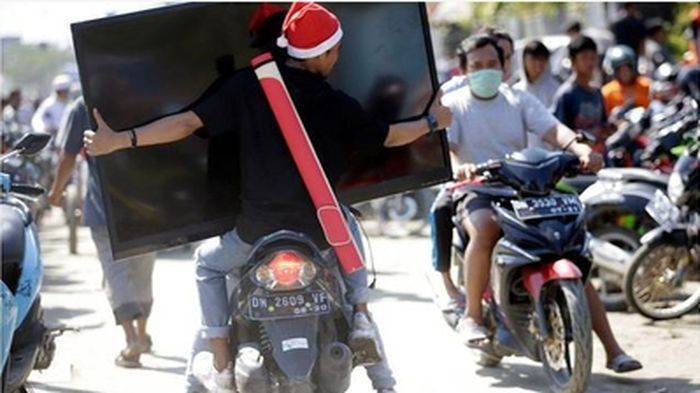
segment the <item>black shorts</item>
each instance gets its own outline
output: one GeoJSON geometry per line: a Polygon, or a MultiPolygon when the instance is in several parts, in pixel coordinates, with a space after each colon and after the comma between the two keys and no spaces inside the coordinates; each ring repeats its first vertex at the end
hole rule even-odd
{"type": "Polygon", "coordinates": [[[483,209],[488,209],[492,210],[492,203],[495,199],[494,197],[470,191],[457,202],[455,213],[460,223],[463,223],[468,217],[470,213],[483,209]]]}

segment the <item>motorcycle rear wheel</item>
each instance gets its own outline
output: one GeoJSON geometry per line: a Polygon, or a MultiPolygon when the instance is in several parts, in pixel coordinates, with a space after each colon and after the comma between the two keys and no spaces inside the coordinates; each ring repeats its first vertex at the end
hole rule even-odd
{"type": "Polygon", "coordinates": [[[543,339],[540,343],[541,360],[548,378],[551,390],[558,393],[580,393],[585,391],[590,378],[592,359],[592,334],[590,313],[581,281],[563,280],[559,280],[549,283],[543,292],[541,300],[543,304],[550,331],[549,337],[543,339]],[[571,352],[572,348],[575,352],[572,359],[571,352]]]}
{"type": "Polygon", "coordinates": [[[700,266],[694,262],[692,256],[685,243],[681,242],[673,243],[664,240],[650,244],[644,244],[633,257],[624,281],[624,288],[627,301],[636,312],[652,320],[665,320],[678,318],[700,307],[700,266]],[[674,289],[685,284],[689,276],[696,280],[696,287],[689,296],[670,307],[656,307],[656,305],[668,304],[676,295],[674,289]],[[676,274],[681,274],[680,283],[670,283],[676,279],[676,274]],[[665,301],[656,298],[660,296],[672,299],[665,301]],[[678,273],[680,269],[688,269],[684,272],[678,273]]]}

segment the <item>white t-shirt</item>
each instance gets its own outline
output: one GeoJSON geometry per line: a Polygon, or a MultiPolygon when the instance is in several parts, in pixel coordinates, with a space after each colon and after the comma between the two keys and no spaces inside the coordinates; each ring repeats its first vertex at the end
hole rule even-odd
{"type": "Polygon", "coordinates": [[[32,118],[31,125],[35,131],[50,133],[53,137],[59,129],[67,103],[58,100],[54,93],[42,102],[32,118]]]}
{"type": "Polygon", "coordinates": [[[473,97],[468,86],[453,90],[443,96],[442,103],[452,110],[453,120],[447,131],[447,135],[451,150],[457,157],[461,163],[479,163],[491,159],[501,159],[507,154],[527,147],[527,132],[533,133],[541,139],[545,133],[557,124],[558,120],[533,96],[527,92],[514,90],[506,84],[501,84],[497,97],[490,100],[483,100],[473,97]]]}

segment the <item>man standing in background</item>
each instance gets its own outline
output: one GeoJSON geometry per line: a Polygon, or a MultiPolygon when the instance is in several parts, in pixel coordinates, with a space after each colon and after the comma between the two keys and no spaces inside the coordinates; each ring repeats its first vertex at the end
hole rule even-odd
{"type": "Polygon", "coordinates": [[[72,82],[70,76],[62,74],[55,77],[52,82],[53,93],[43,101],[37,109],[32,119],[31,123],[32,127],[35,131],[48,133],[55,137],[60,125],[65,110],[69,100],[70,89],[72,82]]]}

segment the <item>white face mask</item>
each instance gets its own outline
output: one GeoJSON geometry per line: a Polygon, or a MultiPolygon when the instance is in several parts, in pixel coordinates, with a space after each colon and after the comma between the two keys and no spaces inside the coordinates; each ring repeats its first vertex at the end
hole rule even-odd
{"type": "Polygon", "coordinates": [[[489,99],[495,97],[498,93],[499,87],[503,80],[503,71],[496,69],[484,69],[475,71],[468,74],[468,82],[471,90],[474,95],[480,98],[489,99]]]}

